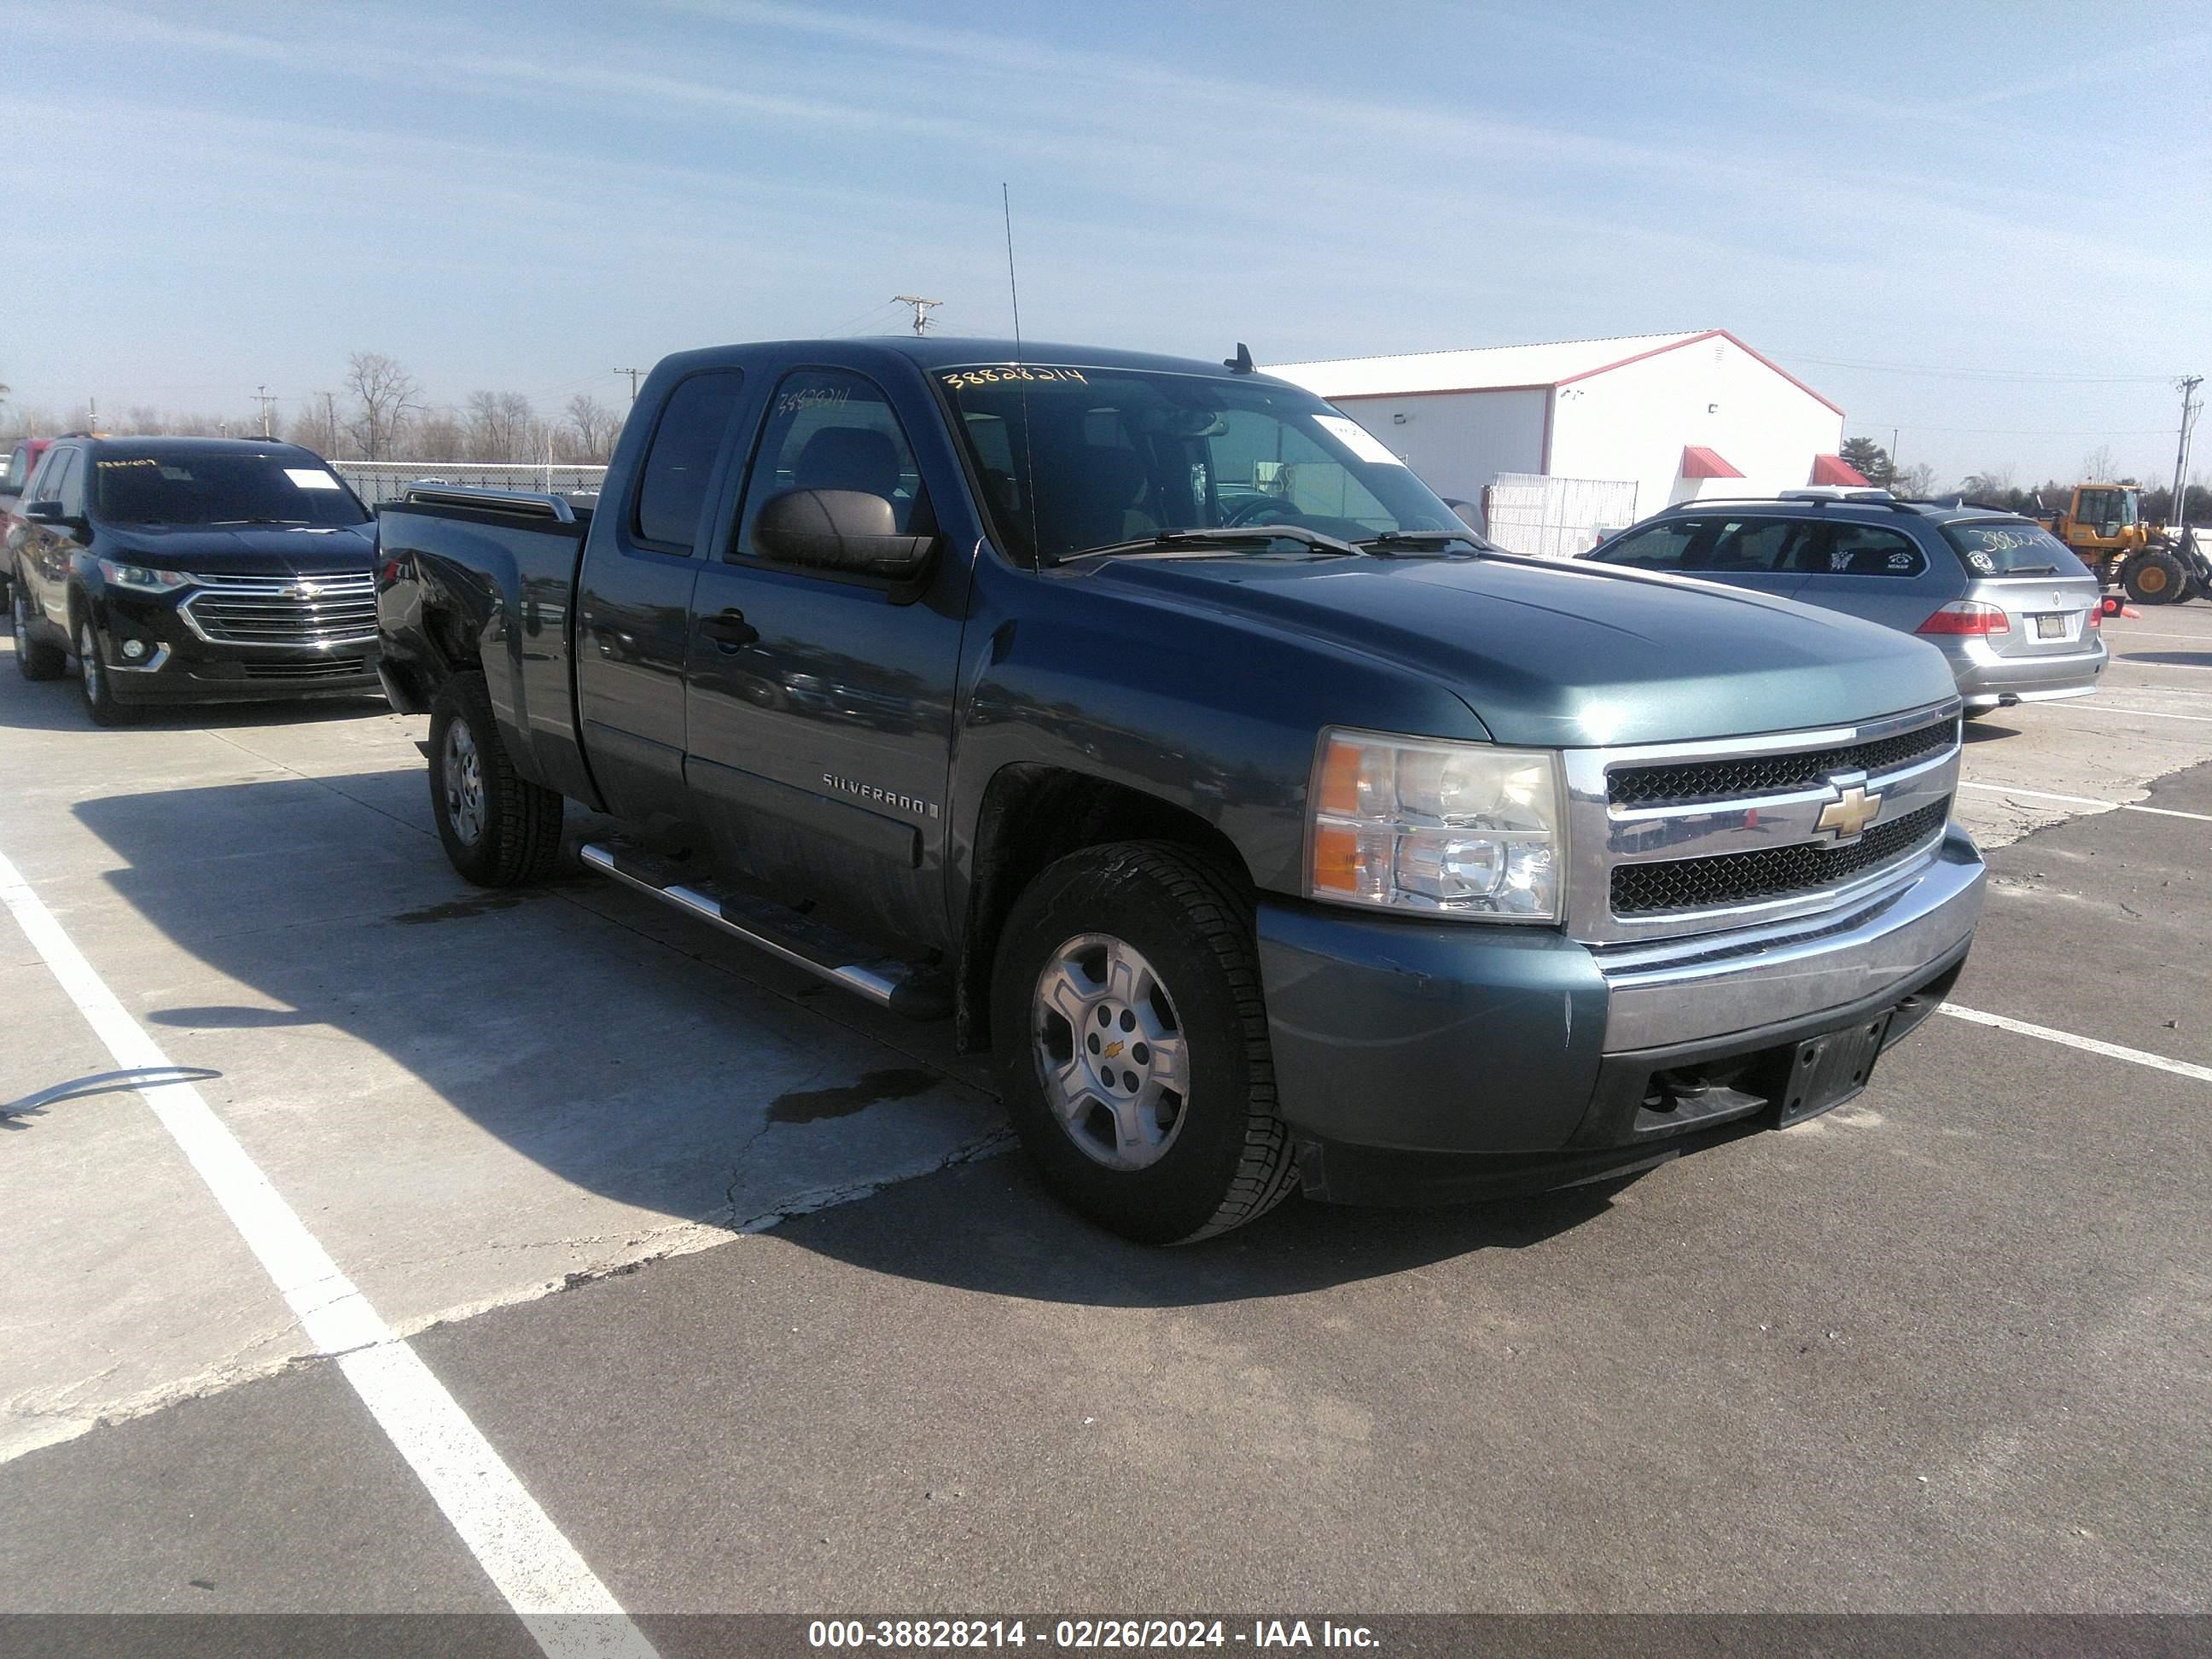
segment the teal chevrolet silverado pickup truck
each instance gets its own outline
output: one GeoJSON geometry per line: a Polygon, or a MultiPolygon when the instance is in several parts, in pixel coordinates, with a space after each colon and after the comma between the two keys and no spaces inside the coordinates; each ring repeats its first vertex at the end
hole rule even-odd
{"type": "Polygon", "coordinates": [[[1833,1107],[1937,1006],[1964,963],[1983,895],[1982,860],[1952,818],[1961,707],[1944,659],[1923,642],[1846,617],[1667,576],[1515,557],[1491,550],[1379,442],[1323,401],[1249,368],[1079,347],[935,338],[759,343],[671,356],[647,381],[596,498],[420,487],[379,518],[380,673],[395,708],[430,714],[430,799],[448,856],[470,879],[497,886],[550,872],[570,799],[624,826],[581,847],[583,863],[854,991],[992,1048],[1012,1121],[1055,1189],[1104,1224],[1152,1243],[1201,1238],[1255,1218],[1296,1188],[1324,1200],[1439,1200],[1539,1189],[1616,1175],[1833,1107]]]}

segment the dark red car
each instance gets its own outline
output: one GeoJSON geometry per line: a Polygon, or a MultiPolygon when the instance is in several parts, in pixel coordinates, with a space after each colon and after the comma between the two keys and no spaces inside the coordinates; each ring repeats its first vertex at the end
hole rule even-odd
{"type": "Polygon", "coordinates": [[[41,457],[52,441],[46,439],[23,439],[15,444],[0,477],[0,601],[6,598],[12,562],[5,551],[12,545],[11,538],[20,519],[20,507],[24,490],[41,457]]]}

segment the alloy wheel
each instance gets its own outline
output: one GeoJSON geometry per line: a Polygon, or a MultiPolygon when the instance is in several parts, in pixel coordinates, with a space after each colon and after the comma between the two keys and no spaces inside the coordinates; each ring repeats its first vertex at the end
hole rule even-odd
{"type": "Polygon", "coordinates": [[[474,846],[483,835],[485,820],[485,805],[481,758],[466,721],[456,719],[447,727],[442,764],[447,816],[456,838],[465,846],[474,846]]]}
{"type": "Polygon", "coordinates": [[[1183,1121],[1189,1086],[1188,1048],[1167,988],[1140,952],[1112,934],[1087,933],[1068,939],[1047,961],[1035,988],[1031,1024],[1034,1054],[1048,1103],[1063,1131],[1085,1154],[1110,1169],[1134,1171],[1156,1163],[1170,1150],[1183,1121]]]}

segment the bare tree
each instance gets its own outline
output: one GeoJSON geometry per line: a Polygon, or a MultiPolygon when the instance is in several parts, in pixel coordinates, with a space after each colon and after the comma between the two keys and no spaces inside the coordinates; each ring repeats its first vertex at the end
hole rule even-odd
{"type": "Polygon", "coordinates": [[[520,393],[478,391],[469,396],[465,416],[470,449],[468,459],[491,461],[514,461],[532,459],[536,415],[527,397],[520,393]]]}
{"type": "Polygon", "coordinates": [[[2113,477],[2114,463],[2112,447],[2108,444],[2100,446],[2086,456],[2082,463],[2081,476],[2086,482],[2102,482],[2110,480],[2113,477]]]}
{"type": "Polygon", "coordinates": [[[2014,473],[2009,466],[1987,468],[1967,475],[1959,486],[1962,495],[1981,501],[2002,503],[2004,498],[2014,492],[2014,473]]]}
{"type": "Polygon", "coordinates": [[[405,408],[419,395],[420,386],[397,360],[380,353],[357,353],[350,355],[345,383],[355,404],[345,426],[345,434],[356,445],[362,459],[385,459],[394,447],[405,408]]]}
{"type": "Polygon", "coordinates": [[[1894,470],[1890,487],[1896,494],[1909,497],[1926,497],[1933,492],[1936,476],[1933,465],[1925,462],[1894,470]]]}
{"type": "Polygon", "coordinates": [[[343,434],[334,391],[322,390],[300,400],[298,409],[286,426],[286,434],[289,441],[328,459],[337,454],[343,434]]]}
{"type": "Polygon", "coordinates": [[[580,393],[571,398],[566,407],[566,420],[575,443],[575,459],[588,464],[605,464],[610,458],[623,418],[619,413],[589,395],[580,393]]]}

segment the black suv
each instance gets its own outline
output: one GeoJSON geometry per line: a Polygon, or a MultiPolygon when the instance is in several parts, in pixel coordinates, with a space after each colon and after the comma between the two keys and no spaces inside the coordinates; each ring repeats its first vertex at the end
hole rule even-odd
{"type": "Polygon", "coordinates": [[[81,663],[83,701],[95,724],[118,724],[134,706],[376,691],[373,518],[356,495],[313,452],[285,443],[240,440],[76,438],[54,442],[30,478],[4,549],[16,659],[21,673],[34,681],[59,678],[72,655],[81,663]]]}

